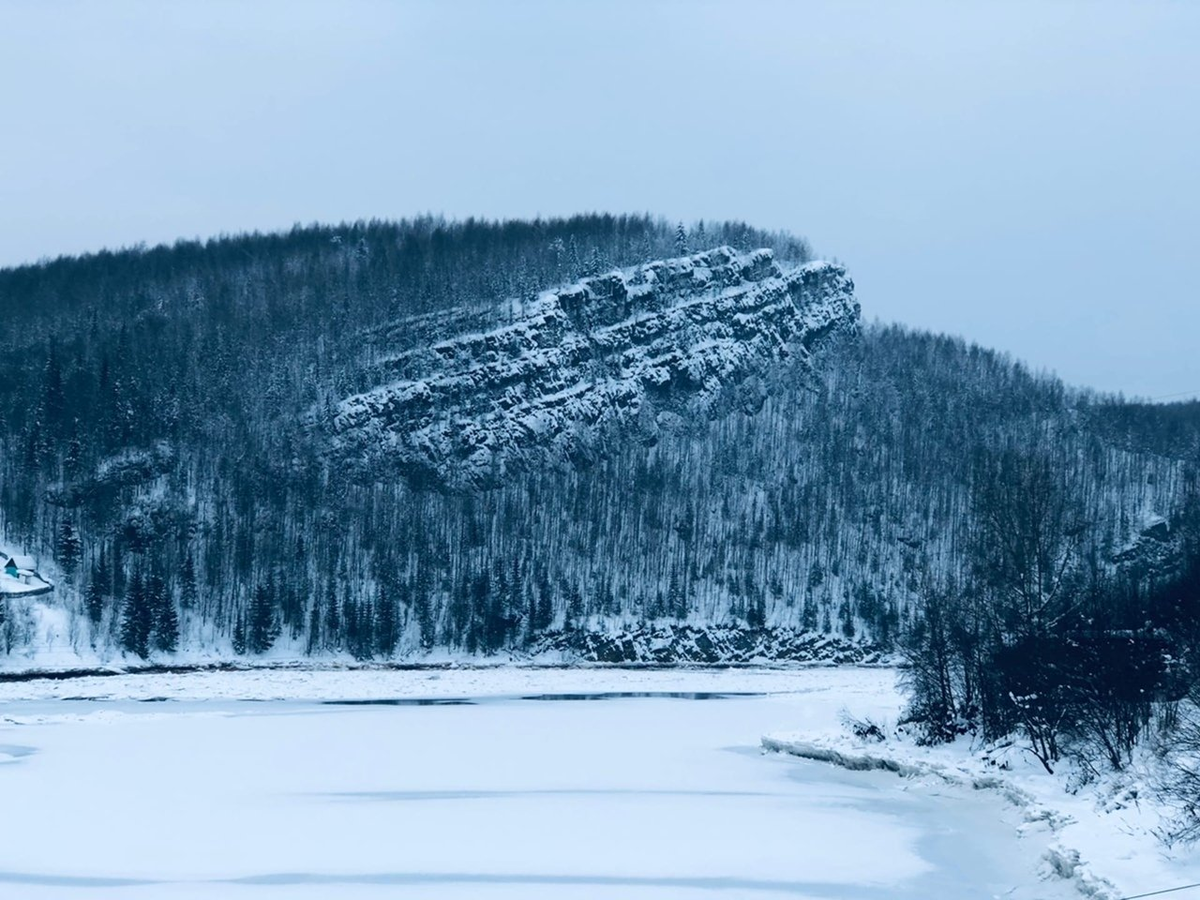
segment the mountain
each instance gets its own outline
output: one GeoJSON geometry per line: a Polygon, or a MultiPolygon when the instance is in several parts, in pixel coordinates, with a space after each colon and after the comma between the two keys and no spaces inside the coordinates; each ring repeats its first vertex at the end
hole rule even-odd
{"type": "MultiPolygon", "coordinates": [[[[7,349],[0,357],[0,522],[4,543],[36,555],[57,589],[50,599],[81,656],[302,655],[389,659],[421,654],[510,652],[615,660],[864,659],[893,647],[929,593],[969,581],[981,478],[1003,453],[1033,454],[1053,465],[1077,501],[1093,567],[1164,579],[1178,565],[1178,524],[1200,443],[1194,415],[1070,389],[999,354],[949,338],[861,322],[851,280],[839,264],[814,261],[805,241],[732,223],[678,228],[644,217],[581,216],[570,220],[364,223],[99,254],[0,271],[7,349]]],[[[9,602],[3,643],[14,654],[35,651],[37,609],[9,602]]]]}

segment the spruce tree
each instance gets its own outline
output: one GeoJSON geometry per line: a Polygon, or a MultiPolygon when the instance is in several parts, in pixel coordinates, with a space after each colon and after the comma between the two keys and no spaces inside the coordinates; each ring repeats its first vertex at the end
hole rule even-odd
{"type": "Polygon", "coordinates": [[[94,629],[99,626],[103,617],[104,607],[104,596],[102,586],[93,569],[93,573],[89,581],[84,597],[85,612],[94,629]]]}
{"type": "Polygon", "coordinates": [[[44,423],[49,438],[57,437],[61,434],[65,424],[67,403],[60,360],[56,343],[52,341],[49,348],[45,369],[42,405],[44,416],[44,423]]]}
{"type": "Polygon", "coordinates": [[[342,646],[341,604],[336,583],[331,580],[328,584],[327,597],[325,612],[325,638],[324,645],[326,650],[340,650],[342,646]]]}
{"type": "Polygon", "coordinates": [[[73,578],[78,566],[82,553],[82,544],[74,527],[70,521],[64,520],[60,526],[56,544],[56,556],[60,566],[68,578],[73,578]]]}
{"type": "Polygon", "coordinates": [[[420,646],[427,650],[432,648],[436,641],[434,611],[430,585],[422,570],[418,575],[416,583],[414,601],[420,646]]]}
{"type": "Polygon", "coordinates": [[[77,418],[73,423],[73,434],[66,446],[63,463],[65,475],[69,478],[74,478],[79,475],[82,467],[83,445],[79,437],[78,431],[79,423],[77,418]]]}
{"type": "Polygon", "coordinates": [[[135,570],[128,583],[122,615],[120,634],[120,645],[123,650],[144,659],[149,656],[153,618],[147,594],[145,578],[140,570],[135,570]]]}
{"type": "Polygon", "coordinates": [[[384,657],[390,657],[394,652],[398,638],[398,613],[396,596],[388,589],[384,589],[379,592],[375,605],[374,646],[375,652],[384,657]]]}
{"type": "Polygon", "coordinates": [[[566,587],[567,606],[566,611],[566,623],[565,627],[569,630],[581,628],[585,614],[584,598],[579,587],[572,583],[566,587]]]}
{"type": "Polygon", "coordinates": [[[305,654],[311,656],[319,652],[321,648],[321,625],[322,617],[319,603],[314,598],[309,614],[308,634],[305,649],[305,654]]]}
{"type": "Polygon", "coordinates": [[[531,642],[538,629],[538,604],[537,595],[532,585],[526,581],[524,588],[524,605],[526,609],[525,643],[531,642]]]}
{"type": "Polygon", "coordinates": [[[352,598],[348,597],[344,605],[343,616],[343,629],[345,637],[345,645],[356,659],[361,658],[361,637],[359,625],[360,612],[358,603],[352,598]]]}
{"type": "Polygon", "coordinates": [[[537,612],[534,630],[540,632],[548,629],[553,625],[555,615],[552,585],[544,569],[539,572],[537,594],[537,612]]]}
{"type": "Polygon", "coordinates": [[[183,610],[190,611],[196,607],[198,596],[198,587],[195,562],[193,552],[190,547],[185,555],[180,574],[180,605],[183,610]]]}
{"type": "Polygon", "coordinates": [[[236,614],[232,636],[232,648],[234,653],[238,655],[245,655],[248,649],[247,642],[247,634],[244,614],[240,611],[236,614]]]}
{"type": "Polygon", "coordinates": [[[668,615],[675,618],[686,618],[687,612],[687,601],[685,592],[683,588],[681,575],[678,569],[674,568],[671,573],[667,598],[668,615]]]}
{"type": "Polygon", "coordinates": [[[173,653],[177,650],[179,639],[179,619],[173,602],[168,598],[167,602],[161,608],[155,631],[155,648],[163,652],[173,653]]]}
{"type": "Polygon", "coordinates": [[[270,649],[280,634],[280,624],[275,608],[273,579],[269,579],[265,584],[260,584],[255,590],[250,607],[250,612],[245,626],[246,632],[246,647],[250,653],[261,654],[270,649]]]}
{"type": "Polygon", "coordinates": [[[157,574],[152,574],[147,582],[147,594],[153,621],[152,647],[157,650],[169,653],[176,652],[179,640],[179,621],[173,598],[163,578],[157,574]]]}

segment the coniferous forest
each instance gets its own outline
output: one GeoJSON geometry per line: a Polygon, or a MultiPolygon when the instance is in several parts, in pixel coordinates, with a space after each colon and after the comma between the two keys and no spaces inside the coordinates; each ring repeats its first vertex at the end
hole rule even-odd
{"type": "MultiPolygon", "coordinates": [[[[455,336],[501,327],[542,291],[623,268],[726,246],[740,253],[768,247],[781,268],[811,259],[806,241],[733,223],[678,226],[642,216],[594,216],[524,222],[418,220],[321,226],[53,260],[0,272],[5,351],[0,357],[0,547],[34,555],[57,583],[49,602],[66,612],[75,646],[145,660],[198,650],[247,659],[267,654],[388,660],[437,653],[560,652],[580,658],[726,661],[767,656],[861,659],[902,648],[935,663],[914,668],[921,698],[916,713],[936,738],[977,720],[998,734],[1020,720],[1035,733],[1047,710],[1011,707],[986,682],[1020,648],[1052,656],[1085,631],[1096,639],[1079,653],[1105,654],[1114,633],[1152,635],[1160,652],[1191,623],[1191,601],[1179,594],[1195,566],[1198,404],[1143,405],[1073,389],[1000,354],[953,339],[865,321],[831,335],[801,359],[783,360],[756,383],[755,400],[657,430],[653,440],[606,438],[577,459],[520,469],[474,489],[426,482],[332,451],[330,426],[343,400],[384,383],[395,358],[455,336]]],[[[10,653],[28,646],[37,628],[27,605],[8,603],[2,643],[10,653]]],[[[1116,759],[1128,739],[1111,736],[1116,759]]],[[[1027,684],[1016,695],[1047,695],[1027,684]]]]}

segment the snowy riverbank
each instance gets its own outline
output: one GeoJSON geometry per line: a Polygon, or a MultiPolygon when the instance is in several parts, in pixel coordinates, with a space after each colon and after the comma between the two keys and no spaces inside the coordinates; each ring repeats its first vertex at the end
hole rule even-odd
{"type": "Polygon", "coordinates": [[[729,669],[537,668],[512,666],[405,670],[295,667],[38,678],[0,683],[0,784],[10,815],[0,823],[0,880],[32,900],[89,897],[377,897],[399,889],[414,897],[735,897],[780,894],[804,898],[1109,898],[1200,880],[1192,853],[1166,854],[1152,835],[1155,811],[1112,780],[1067,794],[1067,778],[1040,773],[1016,752],[983,759],[965,746],[921,748],[899,738],[873,744],[852,737],[841,723],[843,713],[894,722],[902,704],[893,669],[841,667],[729,669]],[[154,804],[133,810],[123,799],[151,788],[154,804]]]}
{"type": "Polygon", "coordinates": [[[922,790],[937,791],[947,786],[991,793],[1000,798],[1021,817],[1017,830],[1023,836],[1041,835],[1047,845],[1042,860],[1045,874],[1071,881],[1082,896],[1114,900],[1200,882],[1200,851],[1183,845],[1168,849],[1157,836],[1170,813],[1150,789],[1156,760],[1144,750],[1125,773],[1085,773],[1064,761],[1053,775],[1017,744],[988,748],[976,746],[966,737],[951,745],[924,747],[893,727],[898,709],[882,702],[857,708],[849,701],[848,712],[883,726],[884,739],[856,736],[846,724],[832,730],[827,723],[792,731],[765,734],[761,742],[765,751],[785,754],[854,771],[886,771],[922,790]]]}

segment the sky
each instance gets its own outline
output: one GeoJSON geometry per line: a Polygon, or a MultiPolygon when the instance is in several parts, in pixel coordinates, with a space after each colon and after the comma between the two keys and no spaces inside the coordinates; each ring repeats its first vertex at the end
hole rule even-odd
{"type": "Polygon", "coordinates": [[[1190,0],[935,2],[629,0],[373,2],[179,0],[175,2],[0,0],[0,267],[95,249],[323,222],[434,213],[501,218],[597,211],[648,212],[678,221],[737,219],[806,236],[820,255],[843,261],[855,279],[865,316],[961,335],[1079,384],[1145,398],[1200,397],[1200,4],[1190,0]]]}

